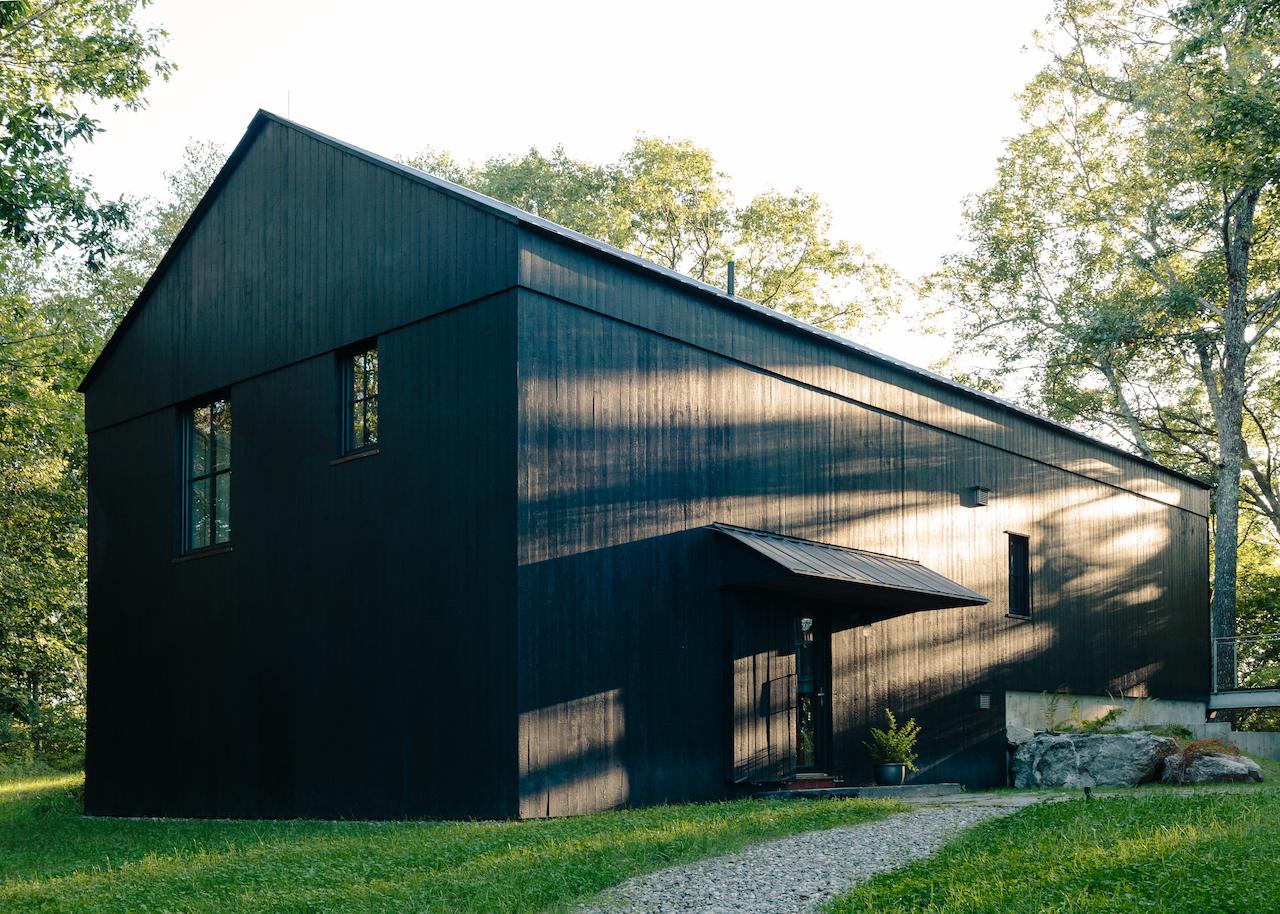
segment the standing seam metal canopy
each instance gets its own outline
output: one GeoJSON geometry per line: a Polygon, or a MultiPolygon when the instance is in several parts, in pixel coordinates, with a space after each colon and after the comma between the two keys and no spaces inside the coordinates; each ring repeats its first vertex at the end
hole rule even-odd
{"type": "Polygon", "coordinates": [[[714,523],[712,528],[749,547],[791,575],[845,584],[879,593],[895,592],[905,599],[917,594],[920,602],[919,608],[942,608],[988,604],[988,598],[959,584],[913,560],[719,523],[714,523]]]}

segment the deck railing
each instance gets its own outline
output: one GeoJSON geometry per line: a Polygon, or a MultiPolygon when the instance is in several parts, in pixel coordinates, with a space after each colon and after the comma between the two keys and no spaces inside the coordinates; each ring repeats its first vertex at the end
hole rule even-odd
{"type": "Polygon", "coordinates": [[[1263,635],[1213,638],[1212,662],[1213,688],[1214,692],[1250,689],[1280,689],[1280,632],[1263,635]]]}

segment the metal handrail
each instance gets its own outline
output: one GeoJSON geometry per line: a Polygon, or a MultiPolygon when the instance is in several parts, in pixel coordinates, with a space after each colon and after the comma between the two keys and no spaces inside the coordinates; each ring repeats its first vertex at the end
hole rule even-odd
{"type": "Polygon", "coordinates": [[[1276,681],[1258,682],[1249,681],[1254,675],[1269,668],[1268,659],[1273,663],[1280,662],[1280,632],[1259,635],[1212,637],[1212,691],[1216,692],[1249,689],[1266,689],[1280,687],[1280,671],[1270,678],[1276,681]],[[1273,659],[1262,655],[1270,644],[1275,644],[1277,648],[1273,659]]]}

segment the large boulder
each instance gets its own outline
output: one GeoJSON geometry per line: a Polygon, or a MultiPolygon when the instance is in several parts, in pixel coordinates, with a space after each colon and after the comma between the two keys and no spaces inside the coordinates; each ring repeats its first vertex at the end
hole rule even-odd
{"type": "Polygon", "coordinates": [[[1215,752],[1194,752],[1170,755],[1165,759],[1162,779],[1165,783],[1180,784],[1228,783],[1237,782],[1262,782],[1261,766],[1247,757],[1215,752]]]}
{"type": "Polygon", "coordinates": [[[1161,775],[1164,758],[1176,751],[1175,740],[1145,731],[1088,734],[1041,732],[1019,746],[1012,761],[1014,787],[1036,787],[1130,786],[1154,780],[1161,775]]]}

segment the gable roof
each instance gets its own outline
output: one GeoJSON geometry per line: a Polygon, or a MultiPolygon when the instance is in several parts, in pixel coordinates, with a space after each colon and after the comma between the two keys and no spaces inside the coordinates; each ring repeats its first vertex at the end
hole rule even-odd
{"type": "Polygon", "coordinates": [[[1093,437],[996,396],[903,361],[848,339],[642,258],[478,192],[353,145],[260,108],[204,195],[77,388],[81,393],[86,391],[182,248],[266,124],[275,123],[433,189],[466,202],[507,221],[562,240],[575,246],[587,248],[653,277],[711,297],[722,304],[747,313],[771,325],[807,335],[834,346],[978,401],[1148,466],[1205,489],[1213,488],[1203,481],[1093,437]]]}

